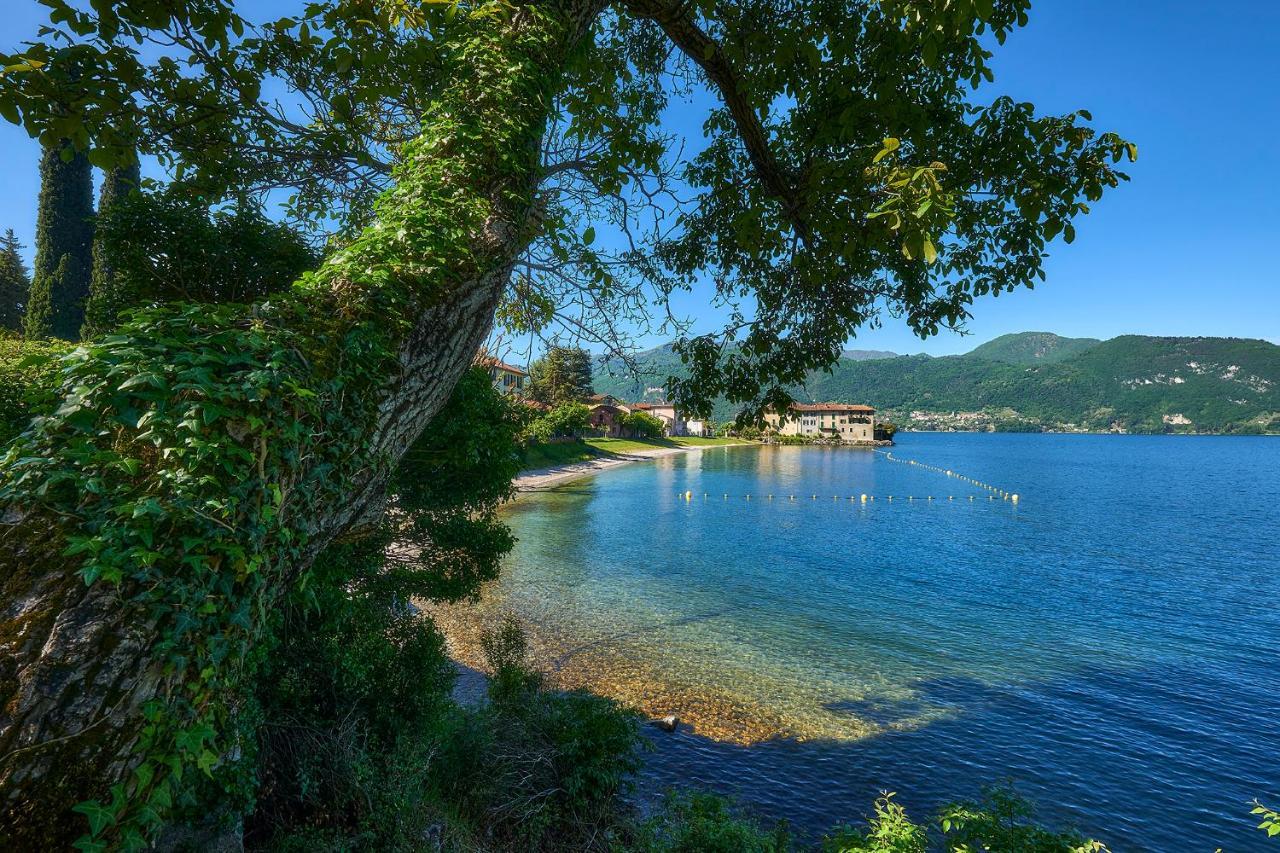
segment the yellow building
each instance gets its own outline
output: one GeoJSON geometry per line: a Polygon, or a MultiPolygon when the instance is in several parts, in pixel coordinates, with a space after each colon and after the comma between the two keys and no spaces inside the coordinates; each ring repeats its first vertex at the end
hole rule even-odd
{"type": "Polygon", "coordinates": [[[865,405],[838,403],[818,403],[810,404],[794,403],[785,415],[770,412],[765,415],[766,426],[779,435],[837,439],[847,442],[873,442],[875,429],[874,408],[865,405]]]}

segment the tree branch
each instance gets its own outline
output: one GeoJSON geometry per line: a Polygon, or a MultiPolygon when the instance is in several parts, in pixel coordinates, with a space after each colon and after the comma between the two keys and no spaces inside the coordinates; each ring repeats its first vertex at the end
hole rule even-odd
{"type": "Polygon", "coordinates": [[[770,151],[766,131],[752,105],[743,82],[716,41],[701,29],[689,13],[689,5],[676,0],[624,0],[626,8],[635,16],[654,21],[681,51],[699,66],[719,92],[734,121],[753,167],[768,193],[780,203],[788,220],[806,245],[811,241],[812,231],[794,179],[770,151]]]}

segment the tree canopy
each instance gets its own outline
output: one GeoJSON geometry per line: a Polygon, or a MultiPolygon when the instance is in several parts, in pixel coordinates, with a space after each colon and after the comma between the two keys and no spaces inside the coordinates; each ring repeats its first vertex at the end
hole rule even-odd
{"type": "MultiPolygon", "coordinates": [[[[692,375],[670,391],[694,410],[720,395],[757,409],[808,370],[829,365],[857,327],[897,316],[923,336],[964,324],[975,298],[1039,282],[1049,241],[1074,239],[1072,220],[1125,176],[1114,164],[1137,155],[1132,143],[1091,129],[1087,111],[1040,117],[1030,104],[991,94],[990,48],[1027,20],[1029,0],[967,0],[945,4],[859,0],[682,4],[645,0],[597,10],[589,40],[566,64],[540,154],[539,224],[512,276],[498,320],[518,332],[558,327],[620,349],[637,322],[684,328],[665,308],[671,292],[709,279],[732,319],[719,333],[683,337],[677,346],[692,375]],[[689,88],[707,88],[720,102],[704,118],[705,148],[686,158],[662,123],[663,110],[689,88]]],[[[129,156],[135,139],[206,196],[287,187],[298,216],[350,228],[362,223],[452,61],[449,51],[463,29],[445,10],[401,2],[311,3],[285,19],[253,22],[231,2],[181,4],[169,15],[146,3],[117,4],[107,12],[83,11],[57,0],[52,18],[60,32],[7,57],[0,105],[44,138],[73,137],[102,163],[129,156]],[[263,93],[275,83],[293,91],[292,106],[263,93]]]]}
{"type": "Polygon", "coordinates": [[[141,848],[190,778],[233,751],[226,741],[240,660],[262,641],[273,604],[305,582],[317,554],[381,517],[396,464],[443,406],[497,318],[516,330],[541,331],[558,322],[601,340],[618,342],[631,315],[669,316],[667,297],[707,276],[733,318],[723,331],[678,341],[690,375],[669,387],[677,403],[700,412],[720,393],[753,409],[778,403],[809,368],[828,366],[857,327],[894,315],[924,335],[963,321],[974,298],[1036,283],[1048,244],[1122,176],[1115,165],[1136,151],[1117,135],[1093,131],[1085,112],[1047,118],[1013,99],[979,97],[973,88],[990,78],[988,45],[1026,20],[1027,0],[676,2],[672,0],[418,3],[398,0],[308,3],[288,22],[248,22],[228,0],[75,4],[50,0],[50,28],[0,58],[0,116],[23,124],[65,163],[83,157],[107,169],[153,153],[171,168],[176,184],[210,204],[268,188],[291,187],[302,219],[336,217],[339,226],[326,261],[282,293],[252,305],[181,301],[148,307],[63,360],[59,404],[9,445],[0,473],[0,561],[25,568],[0,580],[5,609],[0,629],[0,754],[0,819],[21,846],[60,846],[72,804],[89,819],[89,848],[111,838],[141,848]],[[716,101],[704,118],[705,148],[686,158],[661,125],[664,111],[688,87],[707,89],[716,101]],[[302,119],[277,111],[268,92],[282,83],[301,99],[302,119]]]}
{"type": "Polygon", "coordinates": [[[24,315],[24,333],[28,338],[39,339],[54,337],[66,340],[78,340],[89,293],[93,262],[94,211],[92,197],[92,170],[86,155],[59,143],[43,148],[40,166],[41,186],[38,207],[35,263],[32,283],[24,315]]]}
{"type": "Polygon", "coordinates": [[[29,272],[21,255],[21,245],[11,229],[7,229],[5,233],[0,239],[0,329],[18,333],[22,327],[22,322],[31,282],[29,272]]]}
{"type": "Polygon", "coordinates": [[[592,379],[592,357],[585,349],[551,345],[545,354],[530,365],[529,382],[526,392],[529,399],[551,406],[582,401],[593,394],[592,379]]]}

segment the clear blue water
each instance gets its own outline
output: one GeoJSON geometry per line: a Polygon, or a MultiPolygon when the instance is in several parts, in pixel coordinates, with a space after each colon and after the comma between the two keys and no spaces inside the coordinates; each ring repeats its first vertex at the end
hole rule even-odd
{"type": "Polygon", "coordinates": [[[1248,810],[1253,797],[1280,804],[1280,611],[1280,439],[1262,438],[905,434],[893,451],[898,463],[868,450],[806,448],[715,449],[623,468],[517,501],[507,516],[520,540],[502,579],[487,592],[483,610],[511,610],[535,627],[538,654],[569,683],[591,686],[648,710],[683,714],[694,727],[655,737],[640,793],[649,798],[668,785],[698,784],[732,794],[767,818],[784,817],[809,836],[866,814],[877,792],[891,789],[920,818],[945,800],[976,795],[983,784],[1012,780],[1051,824],[1076,826],[1118,850],[1266,850],[1269,846],[1248,810]],[[990,491],[925,467],[926,463],[1019,494],[1020,503],[988,499],[990,491]]]}

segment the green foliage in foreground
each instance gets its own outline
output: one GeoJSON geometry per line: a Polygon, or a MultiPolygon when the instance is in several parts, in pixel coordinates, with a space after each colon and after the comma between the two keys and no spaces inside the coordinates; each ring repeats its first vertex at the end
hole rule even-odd
{"type": "Polygon", "coordinates": [[[27,426],[33,416],[51,410],[56,399],[56,379],[61,367],[58,358],[66,352],[66,345],[42,341],[25,341],[0,330],[0,447],[5,444],[27,426]]]}
{"type": "Polygon", "coordinates": [[[1070,831],[1054,833],[1032,822],[1033,807],[1007,786],[987,789],[981,801],[955,803],[944,806],[931,827],[915,824],[891,794],[886,794],[876,801],[874,814],[864,828],[848,827],[834,833],[824,841],[824,853],[926,853],[931,850],[964,853],[1094,853],[1108,849],[1103,844],[1070,831]]]}

